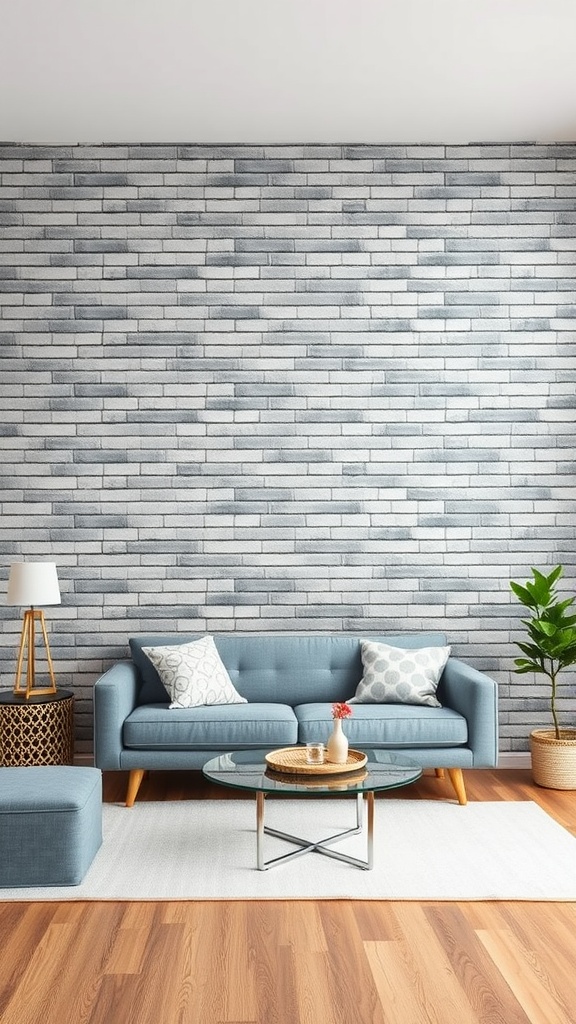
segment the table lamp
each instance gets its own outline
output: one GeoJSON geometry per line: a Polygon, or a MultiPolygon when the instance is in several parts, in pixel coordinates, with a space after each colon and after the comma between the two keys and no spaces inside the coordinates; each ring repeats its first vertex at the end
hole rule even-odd
{"type": "Polygon", "coordinates": [[[6,603],[12,606],[26,606],[27,610],[23,613],[23,624],[14,685],[14,695],[25,695],[27,700],[32,696],[56,693],[56,684],[43,611],[36,606],[60,604],[61,599],[55,562],[21,562],[11,564],[6,603]],[[51,685],[47,687],[35,687],[35,631],[36,621],[40,625],[45,645],[51,685]],[[27,658],[26,686],[20,681],[25,653],[27,658]]]}

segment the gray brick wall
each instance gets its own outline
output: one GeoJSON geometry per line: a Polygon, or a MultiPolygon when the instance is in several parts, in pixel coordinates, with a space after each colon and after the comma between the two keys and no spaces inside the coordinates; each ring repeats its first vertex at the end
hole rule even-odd
{"type": "MultiPolygon", "coordinates": [[[[527,578],[530,565],[566,564],[568,586],[574,581],[574,329],[576,260],[576,145],[512,145],[474,146],[0,146],[0,264],[2,525],[0,555],[5,580],[12,560],[52,557],[58,564],[64,603],[48,612],[58,681],[77,692],[79,748],[91,747],[91,685],[100,671],[126,652],[128,635],[151,631],[446,631],[455,652],[500,680],[501,750],[525,750],[529,728],[546,723],[542,686],[510,673],[521,610],[511,603],[507,580],[527,578]]],[[[17,610],[0,607],[3,686],[11,686],[19,626],[17,610]]],[[[574,713],[574,692],[567,691],[563,707],[574,713]]]]}

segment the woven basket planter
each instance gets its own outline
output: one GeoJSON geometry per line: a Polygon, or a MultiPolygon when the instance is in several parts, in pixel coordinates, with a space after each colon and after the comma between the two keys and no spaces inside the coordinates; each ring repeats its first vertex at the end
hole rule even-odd
{"type": "Polygon", "coordinates": [[[533,780],[536,784],[545,788],[564,790],[576,790],[576,729],[563,729],[560,739],[556,739],[554,730],[535,730],[530,733],[530,744],[533,780]]]}

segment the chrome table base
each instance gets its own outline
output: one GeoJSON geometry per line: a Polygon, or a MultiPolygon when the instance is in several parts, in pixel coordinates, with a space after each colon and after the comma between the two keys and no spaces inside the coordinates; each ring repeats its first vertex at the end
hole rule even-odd
{"type": "Polygon", "coordinates": [[[257,866],[259,870],[265,870],[307,854],[315,852],[365,870],[371,870],[373,865],[374,799],[374,792],[369,791],[364,794],[367,810],[367,856],[365,861],[331,849],[329,847],[349,836],[362,833],[364,825],[364,802],[362,793],[356,796],[356,825],[334,835],[318,841],[311,841],[273,829],[265,825],[265,792],[256,792],[257,812],[257,866]],[[284,840],[297,846],[295,850],[268,860],[264,859],[264,835],[269,835],[284,840]]]}

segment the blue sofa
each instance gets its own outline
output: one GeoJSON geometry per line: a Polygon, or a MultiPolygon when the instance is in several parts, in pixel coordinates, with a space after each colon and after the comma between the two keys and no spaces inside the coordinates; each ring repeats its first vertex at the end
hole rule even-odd
{"type": "MultiPolygon", "coordinates": [[[[369,639],[408,649],[446,645],[445,636],[436,633],[389,636],[227,634],[214,637],[220,656],[236,689],[248,703],[170,710],[168,694],[142,648],[197,640],[199,635],[142,637],[130,639],[131,660],[116,663],[96,681],[94,691],[95,765],[102,770],[129,770],[126,806],[133,806],[145,770],[201,769],[209,759],[229,750],[284,747],[315,740],[326,740],[331,729],[331,702],[351,699],[362,676],[361,640],[369,639]]],[[[462,768],[494,766],[497,762],[497,685],[491,678],[451,656],[443,671],[437,693],[441,708],[402,704],[355,704],[353,716],[346,721],[346,731],[351,747],[385,749],[402,753],[426,768],[434,768],[440,776],[446,768],[460,803],[466,802],[462,768]]]]}

